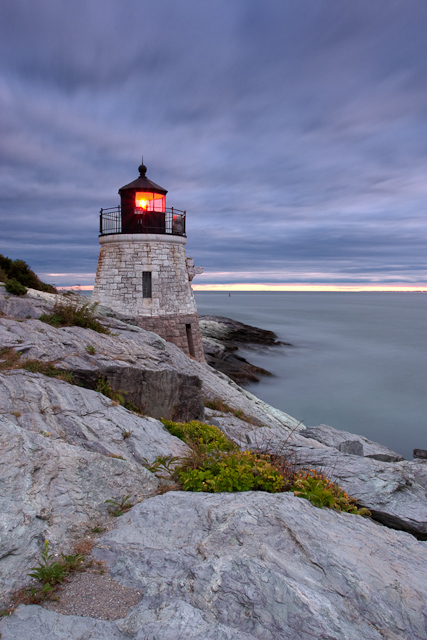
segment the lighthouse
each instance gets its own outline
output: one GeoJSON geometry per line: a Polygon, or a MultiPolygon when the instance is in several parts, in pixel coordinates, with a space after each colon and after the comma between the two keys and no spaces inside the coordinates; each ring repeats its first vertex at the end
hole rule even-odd
{"type": "Polygon", "coordinates": [[[101,245],[92,301],[107,305],[121,314],[134,316],[142,328],[156,333],[165,339],[174,343],[188,355],[200,361],[205,361],[196,305],[190,283],[195,275],[202,272],[202,268],[194,266],[194,260],[185,256],[186,232],[186,212],[166,207],[166,190],[146,177],[147,167],[142,163],[139,168],[140,177],[119,189],[120,205],[114,208],[100,210],[99,241],[101,245]]]}

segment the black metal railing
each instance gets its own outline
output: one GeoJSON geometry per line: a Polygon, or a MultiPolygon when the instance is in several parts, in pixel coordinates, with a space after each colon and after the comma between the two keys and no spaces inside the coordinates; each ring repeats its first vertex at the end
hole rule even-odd
{"type": "Polygon", "coordinates": [[[104,235],[115,234],[121,233],[121,210],[119,205],[118,207],[102,209],[102,207],[100,211],[100,224],[99,231],[100,235],[104,235]]]}
{"type": "Polygon", "coordinates": [[[122,222],[121,207],[117,207],[104,209],[100,209],[100,225],[99,232],[101,236],[106,235],[126,233],[141,233],[166,234],[186,236],[186,212],[171,208],[163,212],[159,211],[151,211],[135,208],[134,213],[122,222]]]}

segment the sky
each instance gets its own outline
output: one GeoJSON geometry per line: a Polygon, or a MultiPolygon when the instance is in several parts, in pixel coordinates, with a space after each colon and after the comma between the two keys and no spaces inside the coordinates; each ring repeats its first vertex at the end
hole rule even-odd
{"type": "Polygon", "coordinates": [[[118,188],[137,178],[142,154],[149,178],[168,190],[166,205],[187,210],[187,252],[205,271],[193,281],[200,288],[396,288],[427,288],[427,36],[427,2],[420,0],[121,0],[2,0],[0,4],[0,254],[25,260],[46,282],[64,286],[93,284],[99,249],[98,237],[99,209],[119,205],[118,188]]]}

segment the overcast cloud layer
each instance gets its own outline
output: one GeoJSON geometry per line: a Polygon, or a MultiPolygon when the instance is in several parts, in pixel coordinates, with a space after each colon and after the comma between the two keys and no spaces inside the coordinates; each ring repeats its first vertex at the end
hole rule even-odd
{"type": "Polygon", "coordinates": [[[149,178],[168,189],[167,205],[188,210],[188,254],[206,269],[198,284],[223,282],[417,284],[426,282],[427,124],[427,3],[423,0],[214,0],[36,0],[2,0],[0,7],[0,194],[1,228],[0,253],[25,259],[39,274],[60,274],[45,279],[58,284],[92,284],[98,256],[98,209],[119,204],[117,189],[136,178],[142,152],[149,178]]]}

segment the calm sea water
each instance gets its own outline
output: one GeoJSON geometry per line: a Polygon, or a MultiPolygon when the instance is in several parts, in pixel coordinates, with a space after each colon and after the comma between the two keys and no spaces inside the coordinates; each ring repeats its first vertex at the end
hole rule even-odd
{"type": "Polygon", "coordinates": [[[411,460],[413,448],[427,448],[427,294],[407,293],[271,293],[267,292],[233,293],[230,298],[227,293],[195,292],[199,314],[223,315],[259,327],[272,330],[284,341],[290,342],[294,346],[240,351],[248,360],[271,371],[275,376],[246,386],[250,391],[268,403],[287,412],[307,425],[328,424],[336,428],[360,434],[387,445],[411,460]]]}

